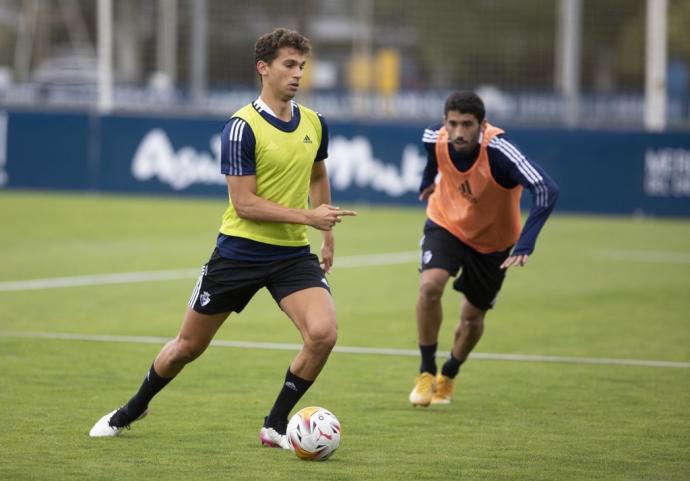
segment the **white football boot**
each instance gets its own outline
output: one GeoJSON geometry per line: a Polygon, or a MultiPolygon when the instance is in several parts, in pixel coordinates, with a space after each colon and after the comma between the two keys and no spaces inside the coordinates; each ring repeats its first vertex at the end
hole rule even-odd
{"type": "Polygon", "coordinates": [[[272,428],[268,427],[262,427],[259,434],[259,437],[262,445],[268,447],[285,449],[290,450],[290,445],[286,435],[282,435],[272,428]]]}
{"type": "MultiPolygon", "coordinates": [[[[114,426],[109,423],[119,409],[116,409],[99,419],[97,423],[92,428],[89,433],[89,437],[114,437],[119,435],[125,428],[129,429],[129,424],[121,426],[114,426]]],[[[149,412],[147,408],[137,419],[131,422],[135,422],[145,417],[149,412]]]]}

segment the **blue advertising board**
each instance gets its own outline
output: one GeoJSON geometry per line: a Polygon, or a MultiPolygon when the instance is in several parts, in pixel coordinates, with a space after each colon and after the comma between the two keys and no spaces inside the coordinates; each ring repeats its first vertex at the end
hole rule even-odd
{"type": "Polygon", "coordinates": [[[223,125],[223,120],[155,118],[138,118],[118,116],[106,116],[101,121],[100,159],[102,168],[98,187],[105,191],[149,193],[175,193],[189,195],[209,195],[214,194],[227,195],[226,179],[220,172],[220,135],[223,125]]]}
{"type": "MultiPolygon", "coordinates": [[[[224,119],[119,115],[98,116],[81,113],[10,112],[0,112],[0,186],[12,188],[88,190],[157,194],[226,196],[225,178],[219,173],[220,139],[224,119]]],[[[511,128],[504,126],[510,138],[530,159],[542,165],[560,186],[562,192],[556,209],[561,212],[636,214],[690,216],[690,134],[544,129],[511,128]]],[[[328,164],[334,201],[418,205],[417,192],[426,160],[421,138],[425,126],[390,122],[343,122],[331,121],[328,164]]],[[[530,194],[525,193],[523,207],[530,207],[530,194]]]]}
{"type": "Polygon", "coordinates": [[[0,135],[5,141],[4,146],[0,145],[4,159],[4,166],[0,163],[6,187],[26,187],[34,189],[87,189],[92,187],[93,175],[96,159],[90,156],[88,138],[96,132],[91,118],[83,113],[47,113],[11,112],[2,114],[4,120],[0,122],[0,127],[6,130],[0,135]]]}
{"type": "Polygon", "coordinates": [[[638,132],[615,132],[513,129],[508,132],[511,137],[530,158],[538,162],[560,184],[561,192],[557,207],[559,211],[686,216],[690,215],[690,133],[655,134],[638,132]]]}

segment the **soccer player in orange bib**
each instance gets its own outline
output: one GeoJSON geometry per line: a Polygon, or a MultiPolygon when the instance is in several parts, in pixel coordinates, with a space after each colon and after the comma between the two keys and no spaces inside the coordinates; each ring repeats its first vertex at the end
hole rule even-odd
{"type": "Polygon", "coordinates": [[[559,192],[557,185],[540,166],[525,157],[505,135],[503,130],[486,122],[484,104],[480,97],[471,92],[455,92],[446,99],[443,122],[424,130],[423,142],[429,156],[420,188],[420,200],[428,201],[427,218],[421,243],[421,279],[416,311],[419,345],[421,357],[420,371],[408,400],[415,406],[451,403],[454,390],[454,382],[460,368],[482,336],[486,312],[493,307],[508,268],[514,266],[524,266],[534,249],[537,236],[553,209],[559,192]],[[452,348],[449,357],[438,372],[435,358],[442,317],[441,298],[450,276],[458,276],[452,286],[464,295],[461,305],[460,321],[455,330],[452,348]],[[525,224],[521,229],[520,200],[523,188],[530,190],[532,206],[525,224]]]}

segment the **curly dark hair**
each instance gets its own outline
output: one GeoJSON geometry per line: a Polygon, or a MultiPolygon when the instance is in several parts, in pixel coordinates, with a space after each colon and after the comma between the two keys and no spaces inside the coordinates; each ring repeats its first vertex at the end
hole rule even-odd
{"type": "Polygon", "coordinates": [[[446,117],[449,111],[456,111],[465,114],[473,114],[479,123],[480,123],[484,120],[486,113],[484,104],[481,98],[473,92],[465,91],[459,91],[451,94],[446,100],[444,110],[444,114],[446,117]]]}
{"type": "Polygon", "coordinates": [[[287,47],[293,48],[304,55],[309,55],[311,48],[310,40],[296,31],[290,30],[283,28],[278,28],[273,31],[263,35],[256,41],[255,48],[255,64],[259,61],[263,61],[269,64],[278,56],[278,52],[280,48],[287,47]]]}

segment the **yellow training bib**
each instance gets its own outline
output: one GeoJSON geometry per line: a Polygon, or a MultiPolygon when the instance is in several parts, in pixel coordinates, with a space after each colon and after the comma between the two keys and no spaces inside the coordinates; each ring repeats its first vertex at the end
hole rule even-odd
{"type": "MultiPolygon", "coordinates": [[[[286,132],[269,123],[250,103],[232,115],[241,118],[252,128],[256,142],[255,150],[257,195],[288,208],[308,209],[308,197],[312,168],[321,142],[322,132],[321,123],[316,112],[299,105],[300,120],[294,131],[286,132]]],[[[255,221],[239,218],[230,198],[230,204],[224,214],[220,230],[223,234],[245,238],[264,243],[282,246],[308,246],[307,225],[255,221]]]]}

